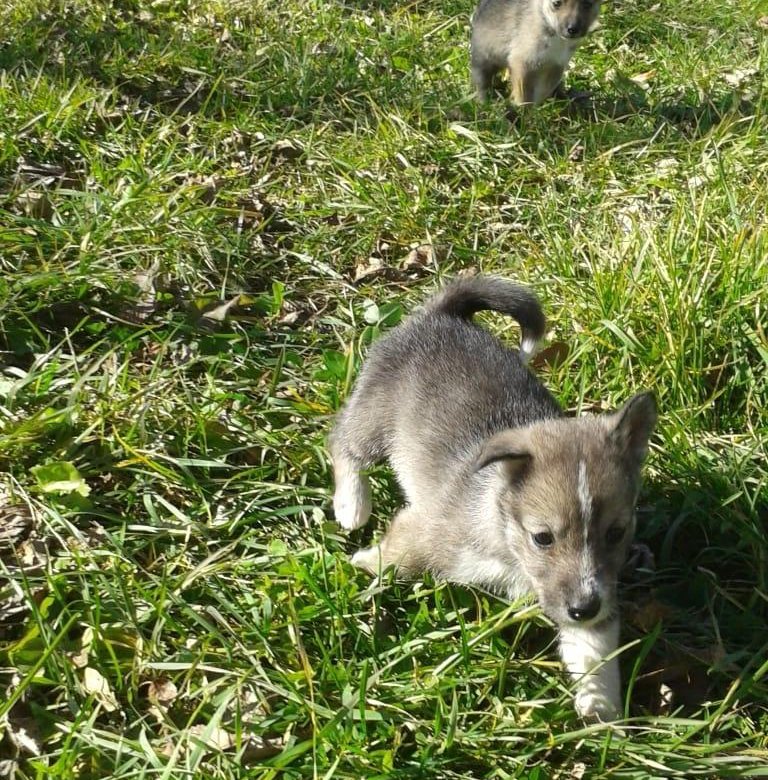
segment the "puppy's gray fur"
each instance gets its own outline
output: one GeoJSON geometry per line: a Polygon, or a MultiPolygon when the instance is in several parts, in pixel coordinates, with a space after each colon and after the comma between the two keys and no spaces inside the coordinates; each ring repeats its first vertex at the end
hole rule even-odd
{"type": "Polygon", "coordinates": [[[368,480],[361,470],[387,458],[405,494],[406,506],[398,512],[380,545],[356,552],[353,563],[375,573],[392,564],[401,576],[414,577],[427,570],[450,581],[490,588],[515,598],[534,591],[545,613],[559,626],[562,660],[577,682],[576,708],[583,716],[613,719],[620,713],[620,696],[617,661],[604,659],[618,648],[616,583],[634,531],[634,509],[642,463],[657,415],[651,394],[636,395],[618,413],[567,419],[552,396],[523,362],[544,332],[544,318],[536,298],[525,288],[488,276],[453,281],[421,310],[373,346],[353,392],[337,420],[330,439],[335,479],[334,507],[338,523],[350,530],[367,522],[371,509],[368,480]],[[494,336],[471,322],[473,313],[487,308],[513,316],[522,326],[524,353],[505,348],[494,336]]]}
{"type": "Polygon", "coordinates": [[[486,97],[496,74],[503,69],[508,69],[511,97],[517,105],[537,104],[549,97],[557,90],[573,53],[596,22],[600,7],[600,0],[481,0],[473,16],[471,44],[471,66],[472,78],[478,98],[486,97]]]}

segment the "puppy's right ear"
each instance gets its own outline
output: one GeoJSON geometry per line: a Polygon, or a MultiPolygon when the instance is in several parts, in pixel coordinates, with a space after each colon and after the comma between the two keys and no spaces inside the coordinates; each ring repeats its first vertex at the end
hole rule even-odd
{"type": "Polygon", "coordinates": [[[528,469],[532,460],[528,438],[525,434],[518,429],[510,429],[498,433],[486,440],[480,452],[475,461],[475,470],[479,471],[494,463],[502,462],[510,477],[514,479],[520,479],[528,469]]]}

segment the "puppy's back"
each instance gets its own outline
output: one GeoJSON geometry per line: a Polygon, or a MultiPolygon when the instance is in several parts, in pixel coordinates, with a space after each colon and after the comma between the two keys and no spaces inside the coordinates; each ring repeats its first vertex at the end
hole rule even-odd
{"type": "Polygon", "coordinates": [[[366,459],[372,461],[389,457],[398,472],[411,471],[428,463],[432,474],[442,474],[462,468],[483,440],[497,431],[560,415],[559,407],[543,385],[529,372],[517,351],[507,348],[489,332],[471,322],[472,313],[485,309],[500,310],[520,321],[526,341],[540,339],[544,329],[544,318],[536,298],[526,289],[498,279],[479,277],[452,283],[404,323],[373,345],[344,414],[376,435],[365,437],[373,444],[366,459]]]}

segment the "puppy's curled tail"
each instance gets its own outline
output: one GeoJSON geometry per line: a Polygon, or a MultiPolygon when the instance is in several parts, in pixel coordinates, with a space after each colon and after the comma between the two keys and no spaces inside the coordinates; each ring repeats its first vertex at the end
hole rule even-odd
{"type": "Polygon", "coordinates": [[[539,343],[545,334],[545,318],[539,302],[533,292],[527,288],[497,277],[479,275],[479,276],[455,279],[447,285],[426,304],[427,312],[443,313],[469,321],[476,312],[487,310],[495,311],[512,317],[521,325],[522,333],[520,355],[525,363],[536,353],[539,343]]]}

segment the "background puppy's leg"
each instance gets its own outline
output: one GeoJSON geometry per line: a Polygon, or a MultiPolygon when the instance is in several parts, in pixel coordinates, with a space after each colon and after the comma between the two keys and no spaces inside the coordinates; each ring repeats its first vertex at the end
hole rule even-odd
{"type": "Polygon", "coordinates": [[[399,578],[410,579],[419,576],[425,569],[425,562],[420,551],[424,544],[423,526],[418,517],[411,508],[407,507],[398,512],[380,544],[356,552],[351,559],[353,564],[374,574],[378,574],[390,566],[395,566],[399,578]]]}
{"type": "Polygon", "coordinates": [[[575,707],[579,715],[585,718],[609,721],[617,719],[621,713],[621,697],[618,659],[602,660],[607,656],[615,652],[618,646],[619,620],[615,619],[597,626],[587,627],[572,625],[561,627],[560,634],[560,648],[561,656],[568,672],[576,680],[575,707]]]}
{"type": "Polygon", "coordinates": [[[536,101],[536,90],[537,78],[536,73],[525,69],[525,65],[511,57],[508,61],[509,83],[512,100],[518,106],[534,105],[536,101]]]}
{"type": "Polygon", "coordinates": [[[487,99],[492,88],[494,77],[496,73],[496,69],[485,68],[478,64],[473,63],[471,69],[472,84],[474,85],[476,99],[481,102],[487,99]]]}

